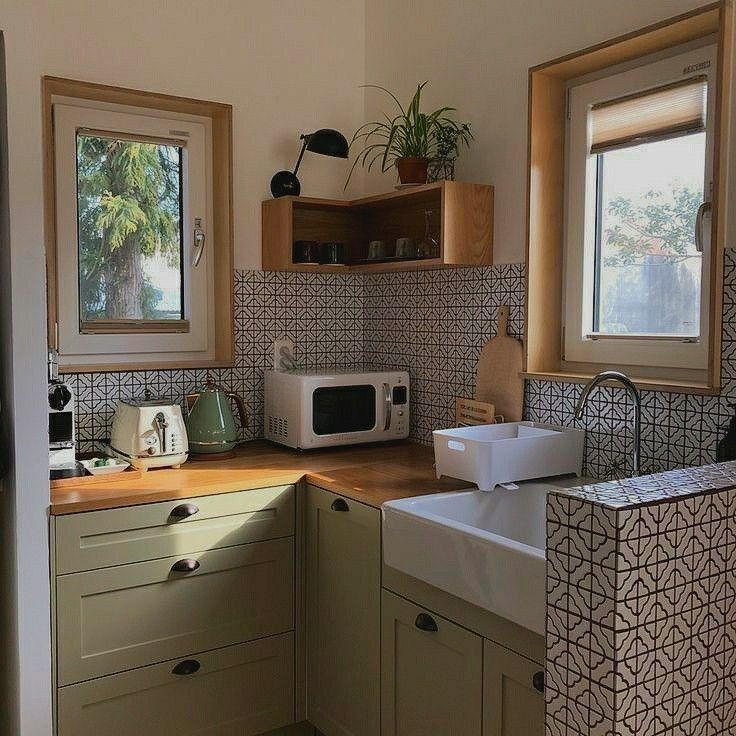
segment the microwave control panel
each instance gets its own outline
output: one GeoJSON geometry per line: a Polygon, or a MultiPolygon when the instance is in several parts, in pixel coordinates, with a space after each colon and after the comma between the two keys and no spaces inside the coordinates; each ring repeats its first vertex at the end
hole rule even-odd
{"type": "Polygon", "coordinates": [[[408,428],[408,388],[404,385],[395,385],[392,390],[392,400],[394,419],[392,422],[392,429],[397,436],[403,436],[407,434],[408,428]]]}

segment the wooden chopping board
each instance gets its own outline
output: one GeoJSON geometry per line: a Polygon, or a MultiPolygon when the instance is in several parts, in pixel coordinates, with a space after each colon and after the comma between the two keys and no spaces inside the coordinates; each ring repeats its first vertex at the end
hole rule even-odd
{"type": "Polygon", "coordinates": [[[496,336],[490,339],[482,349],[476,368],[476,400],[494,403],[496,415],[502,415],[505,422],[522,421],[524,382],[520,374],[522,369],[523,349],[521,341],[507,334],[509,307],[505,305],[498,308],[496,336]]]}

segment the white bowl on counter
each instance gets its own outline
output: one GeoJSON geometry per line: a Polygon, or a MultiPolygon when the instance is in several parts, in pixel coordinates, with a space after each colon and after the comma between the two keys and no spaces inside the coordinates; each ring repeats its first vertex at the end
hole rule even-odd
{"type": "Polygon", "coordinates": [[[102,458],[107,461],[105,465],[95,465],[95,462],[101,458],[93,458],[81,461],[82,466],[92,475],[113,475],[125,471],[130,465],[130,463],[114,458],[102,458]]]}

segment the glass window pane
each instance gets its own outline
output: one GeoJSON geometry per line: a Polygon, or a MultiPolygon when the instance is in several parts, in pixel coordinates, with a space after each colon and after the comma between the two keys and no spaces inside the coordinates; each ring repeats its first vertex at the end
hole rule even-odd
{"type": "Polygon", "coordinates": [[[182,149],[178,146],[80,133],[77,137],[77,180],[80,316],[83,321],[108,320],[183,320],[181,200],[182,190],[182,149]]]}
{"type": "Polygon", "coordinates": [[[702,255],[695,248],[694,229],[697,210],[704,198],[705,132],[608,152],[599,156],[598,226],[596,296],[593,331],[610,334],[637,334],[698,336],[700,332],[700,303],[702,268],[702,255]]]}

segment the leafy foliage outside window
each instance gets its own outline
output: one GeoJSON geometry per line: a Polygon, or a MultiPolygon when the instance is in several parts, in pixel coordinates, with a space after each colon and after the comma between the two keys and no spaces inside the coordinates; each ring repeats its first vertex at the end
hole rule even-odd
{"type": "Polygon", "coordinates": [[[678,263],[692,255],[693,236],[697,211],[702,201],[703,193],[690,188],[674,186],[670,193],[649,190],[641,201],[637,202],[625,197],[617,197],[608,204],[608,212],[614,224],[603,233],[607,243],[615,251],[607,250],[605,263],[612,266],[633,265],[652,253],[656,249],[663,260],[670,263],[678,263]]]}
{"type": "Polygon", "coordinates": [[[182,319],[181,254],[181,150],[178,146],[120,139],[79,133],[77,137],[77,172],[80,310],[82,320],[157,319],[182,319]]]}
{"type": "Polygon", "coordinates": [[[698,336],[700,329],[700,303],[702,272],[702,254],[695,249],[694,234],[697,211],[703,200],[705,136],[701,134],[645,144],[624,150],[608,152],[599,156],[600,204],[599,280],[596,285],[598,301],[593,329],[600,333],[698,336]]]}

